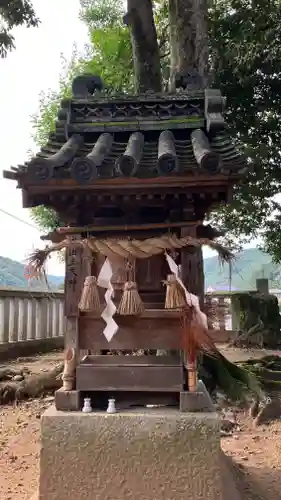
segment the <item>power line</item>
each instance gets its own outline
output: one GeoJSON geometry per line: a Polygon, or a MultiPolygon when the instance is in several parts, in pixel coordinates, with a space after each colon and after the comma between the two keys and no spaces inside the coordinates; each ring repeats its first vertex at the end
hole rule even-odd
{"type": "Polygon", "coordinates": [[[38,227],[18,217],[13,214],[12,214],[1,208],[0,207],[0,212],[1,212],[10,217],[18,221],[19,222],[39,231],[38,227]]]}

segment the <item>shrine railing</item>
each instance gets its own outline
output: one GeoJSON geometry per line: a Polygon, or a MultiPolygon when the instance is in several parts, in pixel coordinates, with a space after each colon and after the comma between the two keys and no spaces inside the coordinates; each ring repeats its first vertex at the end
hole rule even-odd
{"type": "MultiPolygon", "coordinates": [[[[47,339],[62,338],[64,334],[64,311],[63,304],[64,296],[63,292],[49,293],[19,289],[0,288],[0,345],[19,343],[30,341],[38,342],[47,339]]],[[[231,294],[223,293],[209,293],[205,295],[206,311],[208,315],[210,328],[216,332],[215,337],[219,341],[223,342],[229,340],[235,327],[231,313],[231,294]]]]}
{"type": "Polygon", "coordinates": [[[0,344],[11,344],[26,341],[39,341],[43,339],[63,337],[64,333],[64,311],[63,306],[64,296],[63,292],[49,293],[28,290],[5,288],[0,288],[0,344]]]}

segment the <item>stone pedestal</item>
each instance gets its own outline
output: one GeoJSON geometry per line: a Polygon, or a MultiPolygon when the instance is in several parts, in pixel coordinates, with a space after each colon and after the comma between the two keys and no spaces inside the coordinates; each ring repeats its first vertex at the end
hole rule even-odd
{"type": "Polygon", "coordinates": [[[176,410],[162,408],[123,412],[110,415],[103,413],[58,412],[52,407],[42,416],[42,445],[40,465],[40,483],[39,500],[117,500],[225,500],[222,490],[222,476],[220,468],[221,459],[219,421],[216,413],[181,413],[176,410]]]}

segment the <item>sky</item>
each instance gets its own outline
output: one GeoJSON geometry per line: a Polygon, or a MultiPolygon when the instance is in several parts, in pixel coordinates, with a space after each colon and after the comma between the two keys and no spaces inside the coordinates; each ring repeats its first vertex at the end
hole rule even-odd
{"type": "MultiPolygon", "coordinates": [[[[0,131],[1,158],[0,187],[0,208],[32,224],[28,211],[22,208],[21,193],[16,187],[16,182],[2,179],[2,171],[25,162],[28,150],[36,151],[37,149],[31,137],[32,129],[30,116],[37,111],[40,91],[46,91],[57,88],[62,67],[61,60],[61,53],[69,60],[75,43],[78,50],[82,50],[87,41],[87,28],[78,20],[79,0],[33,0],[34,8],[41,21],[39,28],[28,28],[21,27],[14,30],[16,49],[8,55],[6,59],[0,59],[0,108],[1,112],[0,131]]],[[[40,237],[40,231],[19,222],[0,211],[1,238],[0,243],[0,255],[19,261],[23,261],[32,249],[43,246],[40,237]]],[[[57,258],[53,257],[48,264],[48,273],[61,275],[65,272],[63,265],[58,263],[57,258]]]]}

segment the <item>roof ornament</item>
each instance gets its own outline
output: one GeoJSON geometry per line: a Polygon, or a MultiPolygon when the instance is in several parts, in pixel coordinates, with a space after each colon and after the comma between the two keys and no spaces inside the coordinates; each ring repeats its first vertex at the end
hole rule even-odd
{"type": "Polygon", "coordinates": [[[176,89],[187,90],[200,90],[204,89],[204,82],[202,77],[196,69],[190,68],[191,69],[185,72],[180,72],[176,73],[175,78],[175,83],[176,89]]]}
{"type": "Polygon", "coordinates": [[[105,87],[105,85],[102,79],[99,75],[94,75],[89,73],[85,73],[77,76],[73,79],[72,86],[72,96],[75,98],[87,98],[93,95],[97,91],[101,92],[105,87]]]}
{"type": "Polygon", "coordinates": [[[225,106],[225,99],[221,94],[220,90],[214,89],[205,89],[205,110],[206,126],[207,132],[213,132],[211,133],[217,132],[225,128],[225,123],[223,114],[225,106]]]}
{"type": "MultiPolygon", "coordinates": [[[[100,76],[88,73],[84,73],[75,77],[72,82],[72,94],[73,98],[86,99],[94,95],[93,94],[97,91],[101,92],[105,87],[104,83],[100,76]]],[[[69,127],[71,120],[71,100],[69,100],[68,107],[66,115],[66,120],[64,130],[64,134],[67,142],[69,138],[69,127]]]]}

